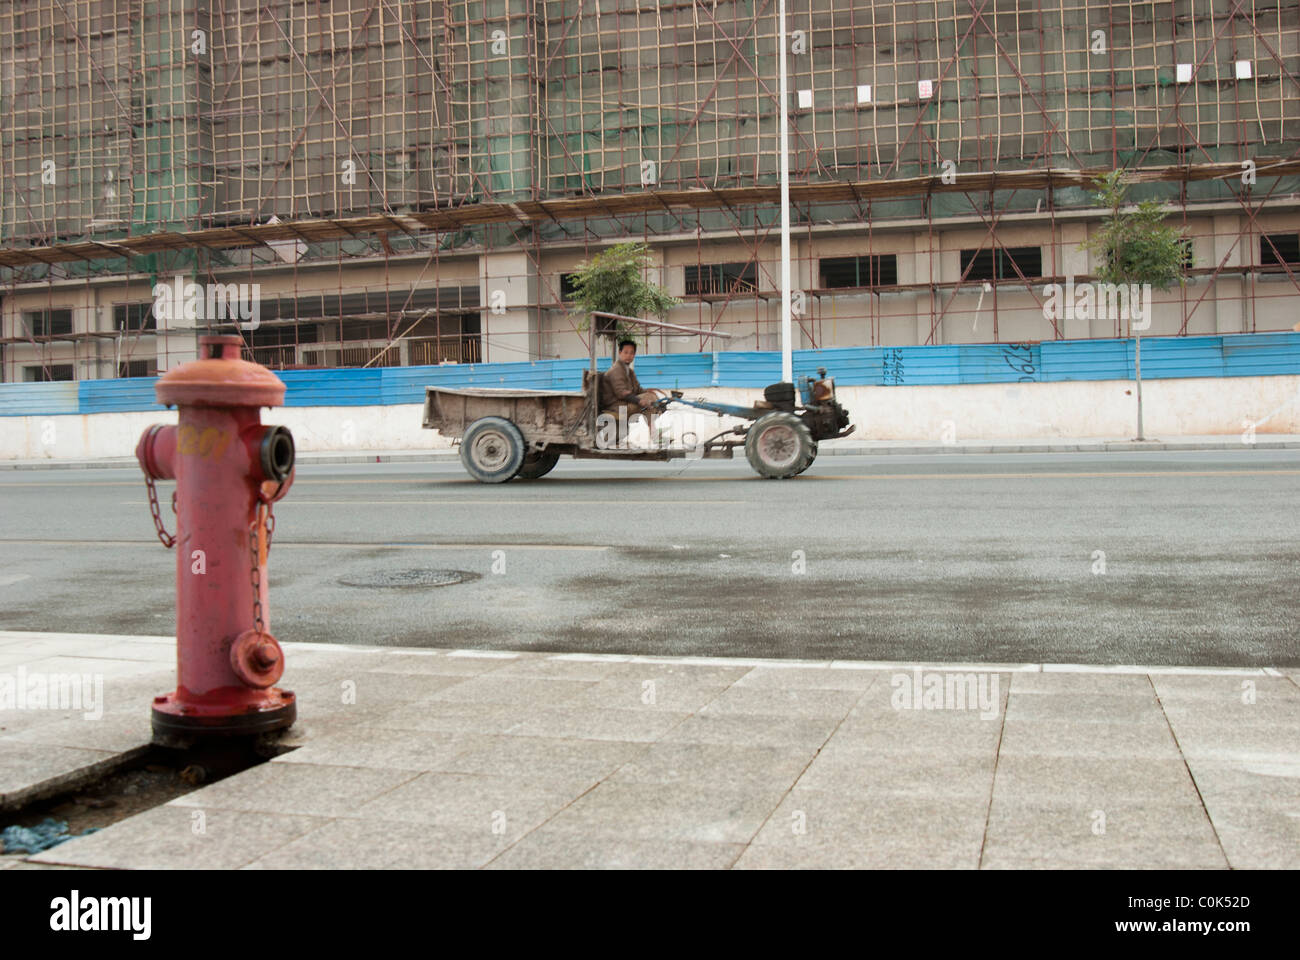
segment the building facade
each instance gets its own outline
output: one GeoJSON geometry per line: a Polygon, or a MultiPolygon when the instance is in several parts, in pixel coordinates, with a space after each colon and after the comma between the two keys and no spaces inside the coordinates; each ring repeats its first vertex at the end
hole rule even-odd
{"type": "MultiPolygon", "coordinates": [[[[730,334],[725,341],[692,335],[650,337],[649,350],[777,349],[780,329],[776,8],[775,0],[269,0],[33,0],[0,3],[0,373],[5,381],[153,375],[195,355],[196,330],[240,330],[252,357],[275,368],[522,360],[585,355],[587,329],[565,304],[568,273],[610,243],[636,239],[651,249],[651,276],[683,300],[671,322],[730,334]],[[161,290],[192,291],[203,309],[158,309],[161,290]],[[255,317],[211,308],[212,290],[220,309],[234,293],[254,299],[255,317]],[[260,224],[286,224],[280,239],[258,243],[260,224]]],[[[1189,240],[1188,283],[1154,295],[1147,336],[1290,330],[1300,312],[1300,0],[1187,0],[1101,3],[1090,0],[805,0],[787,5],[796,348],[1027,341],[1129,336],[1131,316],[1052,310],[1050,285],[1087,281],[1095,265],[1084,245],[1099,223],[1089,177],[1119,167],[1133,174],[1132,199],[1159,198],[1189,240]]]]}

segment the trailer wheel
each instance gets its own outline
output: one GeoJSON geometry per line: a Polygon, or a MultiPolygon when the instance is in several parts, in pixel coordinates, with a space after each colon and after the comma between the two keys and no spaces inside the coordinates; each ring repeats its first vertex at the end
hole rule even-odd
{"type": "Polygon", "coordinates": [[[536,454],[528,454],[516,478],[523,479],[537,479],[549,473],[556,465],[560,456],[560,452],[550,451],[546,451],[536,454]]]}
{"type": "Polygon", "coordinates": [[[460,446],[460,457],[467,472],[476,480],[486,483],[500,483],[512,479],[520,470],[525,460],[526,446],[523,436],[516,426],[504,418],[492,416],[481,418],[473,422],[466,430],[460,446]]]}
{"type": "Polygon", "coordinates": [[[745,447],[747,459],[755,471],[765,478],[789,478],[801,473],[810,463],[815,454],[815,445],[807,425],[798,417],[790,413],[780,411],[767,414],[756,421],[746,434],[745,447]]]}

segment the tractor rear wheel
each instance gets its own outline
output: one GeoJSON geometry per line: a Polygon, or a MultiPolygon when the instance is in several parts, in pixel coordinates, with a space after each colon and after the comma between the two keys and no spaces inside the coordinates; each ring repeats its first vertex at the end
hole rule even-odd
{"type": "Polygon", "coordinates": [[[813,441],[812,445],[811,454],[807,462],[799,472],[800,474],[807,470],[812,464],[814,462],[818,452],[818,445],[816,441],[813,441]]]}
{"type": "Polygon", "coordinates": [[[806,424],[794,414],[780,411],[764,415],[755,422],[746,435],[745,448],[747,459],[755,471],[765,478],[789,478],[801,473],[811,462],[815,454],[815,443],[806,424]]]}
{"type": "Polygon", "coordinates": [[[552,451],[544,451],[540,453],[531,453],[527,455],[516,478],[523,479],[537,479],[549,473],[556,465],[560,456],[560,452],[552,451]]]}
{"type": "Polygon", "coordinates": [[[517,426],[505,418],[492,416],[481,418],[471,423],[464,433],[460,448],[460,457],[467,472],[476,480],[486,483],[500,483],[512,479],[520,470],[524,462],[527,448],[523,437],[517,426]]]}

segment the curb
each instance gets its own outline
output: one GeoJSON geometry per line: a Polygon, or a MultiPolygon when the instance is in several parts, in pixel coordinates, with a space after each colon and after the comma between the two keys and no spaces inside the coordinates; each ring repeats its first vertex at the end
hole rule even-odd
{"type": "Polygon", "coordinates": [[[11,814],[30,804],[72,791],[91,782],[112,774],[146,755],[153,745],[146,743],[135,747],[113,753],[78,767],[54,775],[38,782],[26,785],[0,795],[0,813],[11,814]]]}
{"type": "MultiPolygon", "coordinates": [[[[1252,444],[1242,444],[1240,440],[1204,441],[1112,441],[1044,443],[966,444],[911,446],[866,446],[822,447],[818,456],[949,455],[971,454],[1054,453],[1122,453],[1131,452],[1300,449],[1300,441],[1273,441],[1258,439],[1252,444]]],[[[421,451],[357,454],[306,453],[299,456],[298,462],[305,464],[329,464],[450,461],[460,459],[457,452],[449,450],[425,450],[421,451]]],[[[91,469],[133,467],[137,465],[135,457],[117,457],[92,460],[0,461],[0,471],[68,469],[91,469]]]]}

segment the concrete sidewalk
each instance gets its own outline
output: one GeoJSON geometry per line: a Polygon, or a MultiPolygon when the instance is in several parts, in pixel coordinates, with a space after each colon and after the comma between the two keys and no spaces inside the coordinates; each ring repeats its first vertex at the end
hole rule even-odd
{"type": "MultiPolygon", "coordinates": [[[[0,868],[53,864],[103,868],[760,867],[1008,868],[1027,867],[1300,868],[1300,669],[1093,668],[1045,665],[939,665],[623,657],[287,644],[286,688],[297,691],[301,718],[287,742],[298,749],[102,830],[30,857],[0,856],[0,868]],[[986,698],[959,705],[953,698],[959,686],[986,698]],[[934,693],[950,677],[952,692],[934,693]]],[[[103,719],[47,709],[0,710],[0,794],[11,804],[148,743],[150,698],[172,688],[174,641],[163,638],[0,633],[0,675],[78,673],[104,678],[103,719]]]]}
{"type": "MultiPolygon", "coordinates": [[[[853,437],[822,442],[819,446],[819,456],[842,455],[904,455],[1110,452],[1228,450],[1234,451],[1300,449],[1300,434],[1257,435],[1249,445],[1238,435],[1179,436],[1167,439],[1149,439],[1141,442],[1126,438],[1031,439],[979,441],[938,444],[913,441],[867,441],[853,437]]],[[[459,460],[459,451],[454,449],[298,452],[298,464],[327,464],[459,460]]],[[[87,469],[138,465],[133,456],[83,460],[30,459],[0,461],[0,470],[87,469]]]]}

